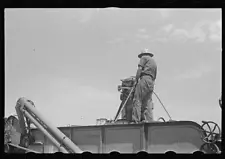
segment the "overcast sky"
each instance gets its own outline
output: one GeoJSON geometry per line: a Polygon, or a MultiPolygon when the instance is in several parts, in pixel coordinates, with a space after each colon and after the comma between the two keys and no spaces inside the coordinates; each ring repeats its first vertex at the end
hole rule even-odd
{"type": "MultiPolygon", "coordinates": [[[[222,75],[221,42],[221,30],[222,22],[220,9],[177,9],[173,10],[167,9],[109,9],[5,9],[5,116],[16,113],[15,109],[16,101],[21,97],[25,97],[33,101],[39,111],[57,126],[69,125],[90,125],[95,124],[97,118],[114,118],[120,104],[119,93],[116,88],[120,83],[120,79],[135,75],[139,60],[137,56],[144,47],[154,52],[158,68],[155,90],[174,120],[188,120],[195,121],[200,124],[202,120],[212,120],[221,125],[221,110],[218,103],[221,92],[222,75]]],[[[153,94],[153,101],[155,103],[154,116],[155,121],[161,116],[168,120],[169,118],[155,96],[153,94]]]]}

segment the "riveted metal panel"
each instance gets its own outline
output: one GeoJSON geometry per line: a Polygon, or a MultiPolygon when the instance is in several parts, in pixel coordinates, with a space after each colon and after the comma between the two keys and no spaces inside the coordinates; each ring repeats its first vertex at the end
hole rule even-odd
{"type": "Polygon", "coordinates": [[[62,127],[64,128],[59,128],[60,131],[64,133],[67,137],[71,139],[71,128],[69,127],[62,127]]]}
{"type": "Polygon", "coordinates": [[[76,128],[72,128],[72,140],[80,149],[84,151],[88,151],[94,153],[99,153],[101,150],[100,144],[101,138],[101,127],[91,128],[80,128],[82,127],[76,128]]]}
{"type": "Polygon", "coordinates": [[[198,129],[195,127],[191,125],[172,125],[168,126],[164,125],[165,126],[152,126],[148,127],[148,147],[147,151],[150,153],[161,153],[169,151],[173,151],[177,153],[192,153],[195,151],[199,150],[200,147],[203,143],[201,139],[201,135],[198,129]]]}
{"type": "Polygon", "coordinates": [[[122,127],[115,127],[117,126],[113,127],[105,128],[105,153],[109,153],[113,151],[116,151],[122,153],[135,153],[140,151],[142,146],[141,145],[141,127],[134,127],[130,126],[122,127]]]}

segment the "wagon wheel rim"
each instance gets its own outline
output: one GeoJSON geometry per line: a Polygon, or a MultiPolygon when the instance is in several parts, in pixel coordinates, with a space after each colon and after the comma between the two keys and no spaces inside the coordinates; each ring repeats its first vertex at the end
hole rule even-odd
{"type": "Polygon", "coordinates": [[[216,144],[212,143],[205,143],[200,147],[200,151],[202,151],[204,153],[220,153],[220,150],[216,144]]]}
{"type": "Polygon", "coordinates": [[[203,122],[202,126],[201,126],[204,131],[206,135],[203,139],[204,142],[208,143],[212,143],[216,142],[217,138],[216,140],[216,136],[220,135],[220,130],[219,126],[215,123],[211,121],[205,122],[206,121],[201,121],[203,122]],[[217,128],[219,133],[215,133],[216,128],[217,128]],[[208,129],[208,130],[204,128],[205,126],[206,124],[208,129]],[[210,124],[213,124],[213,128],[211,128],[210,124]],[[211,138],[213,141],[210,141],[211,138]]]}

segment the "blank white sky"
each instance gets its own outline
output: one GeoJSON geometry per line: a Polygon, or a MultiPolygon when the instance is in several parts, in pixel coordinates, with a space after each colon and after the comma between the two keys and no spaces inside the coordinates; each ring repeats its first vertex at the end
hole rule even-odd
{"type": "MultiPolygon", "coordinates": [[[[120,83],[120,79],[135,75],[138,61],[137,55],[142,48],[148,48],[155,53],[155,59],[158,65],[158,75],[156,81],[155,91],[161,99],[174,120],[191,120],[199,123],[203,120],[211,120],[221,124],[221,110],[218,103],[221,92],[221,21],[221,10],[213,9],[176,10],[160,9],[57,9],[5,9],[5,116],[15,112],[15,105],[18,98],[25,97],[33,101],[39,111],[57,126],[68,125],[91,125],[96,123],[96,119],[101,117],[110,118],[114,117],[120,103],[117,87],[120,83]]],[[[155,105],[154,116],[155,121],[161,116],[168,120],[168,117],[157,99],[153,96],[155,105]]]]}

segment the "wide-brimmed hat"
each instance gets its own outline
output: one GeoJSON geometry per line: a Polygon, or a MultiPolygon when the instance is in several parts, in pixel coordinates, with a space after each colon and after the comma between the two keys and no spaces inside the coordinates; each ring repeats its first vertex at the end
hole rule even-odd
{"type": "Polygon", "coordinates": [[[152,57],[155,55],[147,49],[143,49],[145,50],[142,50],[140,54],[137,56],[140,58],[144,55],[148,55],[152,57]]]}

